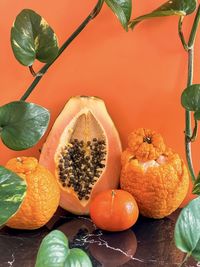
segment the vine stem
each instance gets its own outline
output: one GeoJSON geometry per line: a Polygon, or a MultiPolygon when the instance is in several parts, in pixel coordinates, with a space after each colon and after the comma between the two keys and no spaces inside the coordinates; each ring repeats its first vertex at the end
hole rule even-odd
{"type": "MultiPolygon", "coordinates": [[[[198,28],[200,20],[200,5],[199,5],[194,21],[190,35],[188,45],[188,74],[187,87],[192,85],[193,81],[194,65],[194,45],[198,28]]],[[[186,110],[185,113],[185,147],[186,157],[188,165],[188,167],[193,183],[195,182],[196,178],[193,165],[191,147],[191,138],[192,134],[191,125],[191,112],[186,110]]]]}
{"type": "MultiPolygon", "coordinates": [[[[191,140],[192,131],[191,128],[191,112],[187,110],[185,112],[185,150],[188,167],[192,181],[195,182],[196,178],[194,170],[192,157],[191,140]]],[[[193,79],[194,60],[194,48],[190,48],[188,52],[188,81],[187,86],[188,86],[192,85],[193,79]]]]}
{"type": "Polygon", "coordinates": [[[179,267],[183,267],[186,262],[191,255],[190,253],[187,253],[184,259],[179,266],[179,267]]]}
{"type": "Polygon", "coordinates": [[[198,132],[198,122],[195,118],[195,124],[193,132],[191,138],[191,142],[192,142],[196,141],[198,132]]]}
{"type": "Polygon", "coordinates": [[[184,18],[184,16],[181,16],[179,20],[178,27],[179,36],[183,46],[186,52],[187,50],[188,52],[188,46],[185,40],[184,34],[183,34],[182,30],[182,26],[184,18]]]}
{"type": "Polygon", "coordinates": [[[34,70],[32,64],[30,67],[29,65],[29,70],[32,76],[35,77],[36,77],[36,74],[34,70]]]}
{"type": "Polygon", "coordinates": [[[36,76],[32,83],[31,84],[20,99],[21,101],[25,101],[28,98],[44,75],[51,66],[60,56],[63,52],[71,43],[82,31],[87,25],[90,21],[94,19],[99,13],[103,5],[104,1],[105,0],[98,0],[97,4],[95,6],[88,16],[86,18],[72,34],[63,44],[60,48],[58,54],[53,61],[44,65],[39,71],[40,75],[36,76]]]}

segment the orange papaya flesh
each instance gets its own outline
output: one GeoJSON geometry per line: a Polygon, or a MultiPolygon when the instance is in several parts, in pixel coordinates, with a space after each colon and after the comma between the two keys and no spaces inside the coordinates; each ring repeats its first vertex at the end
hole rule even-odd
{"type": "Polygon", "coordinates": [[[103,100],[95,97],[72,97],[67,103],[65,107],[57,119],[43,147],[40,158],[40,163],[45,166],[54,173],[57,180],[60,186],[61,194],[60,206],[65,209],[75,214],[89,214],[89,205],[92,198],[103,190],[117,188],[119,183],[121,147],[120,139],[117,131],[107,111],[103,100]]]}

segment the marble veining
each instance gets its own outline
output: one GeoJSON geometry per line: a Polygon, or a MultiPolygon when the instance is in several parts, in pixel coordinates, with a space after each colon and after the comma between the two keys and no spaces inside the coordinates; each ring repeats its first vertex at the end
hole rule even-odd
{"type": "MultiPolygon", "coordinates": [[[[39,246],[42,240],[51,230],[56,229],[61,230],[69,238],[70,247],[78,247],[84,249],[88,254],[92,261],[94,267],[178,267],[184,258],[186,256],[174,246],[173,233],[176,219],[179,213],[178,211],[167,218],[160,220],[145,219],[141,217],[132,229],[117,233],[111,233],[100,230],[93,223],[90,218],[80,216],[76,217],[67,213],[60,208],[56,214],[46,226],[40,229],[32,231],[23,231],[6,228],[0,229],[0,267],[34,267],[37,253],[39,246]]],[[[185,265],[185,267],[200,267],[200,262],[197,262],[190,258],[185,265]]]]}
{"type": "Polygon", "coordinates": [[[134,256],[130,255],[122,250],[122,249],[115,247],[109,245],[108,242],[101,238],[101,237],[103,234],[100,230],[98,234],[89,234],[85,236],[81,239],[75,239],[79,242],[83,243],[83,245],[86,243],[94,244],[95,243],[99,246],[105,246],[107,248],[111,249],[115,251],[117,251],[123,254],[130,259],[141,262],[145,262],[144,261],[133,257],[134,256]],[[98,240],[93,239],[94,237],[98,238],[98,240]]]}
{"type": "Polygon", "coordinates": [[[13,267],[13,265],[15,261],[14,253],[12,253],[11,257],[12,255],[12,260],[10,261],[8,261],[9,267],[13,267]]]}

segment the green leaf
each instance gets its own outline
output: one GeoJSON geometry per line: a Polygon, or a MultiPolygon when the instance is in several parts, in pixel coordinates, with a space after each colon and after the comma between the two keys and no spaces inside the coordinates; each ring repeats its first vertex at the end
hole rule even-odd
{"type": "Polygon", "coordinates": [[[175,230],[175,241],[177,248],[178,248],[182,251],[189,254],[199,261],[200,259],[200,197],[198,197],[190,202],[181,212],[179,217],[176,223],[175,230]]]}
{"type": "Polygon", "coordinates": [[[0,226],[4,225],[8,220],[11,217],[16,213],[22,203],[26,193],[26,182],[23,180],[16,174],[5,168],[1,166],[0,167],[0,226]]]}
{"type": "Polygon", "coordinates": [[[82,250],[78,248],[74,248],[70,250],[69,256],[68,256],[64,266],[67,267],[75,266],[86,267],[92,267],[92,265],[90,259],[86,253],[82,250]]]}
{"type": "Polygon", "coordinates": [[[80,249],[72,248],[74,249],[69,250],[68,240],[64,234],[60,231],[58,230],[54,230],[45,237],[42,242],[39,249],[37,256],[35,267],[88,267],[92,267],[91,261],[90,260],[86,253],[80,249]]]}
{"type": "Polygon", "coordinates": [[[150,13],[138,17],[134,19],[129,23],[129,27],[132,29],[140,22],[146,19],[155,18],[155,17],[172,16],[172,15],[185,16],[190,14],[195,11],[197,5],[197,1],[195,0],[169,0],[158,8],[150,13]]]}
{"type": "Polygon", "coordinates": [[[195,84],[186,88],[183,92],[181,96],[181,103],[184,108],[189,111],[198,111],[200,108],[200,84],[195,84]]]}
{"type": "Polygon", "coordinates": [[[69,252],[69,250],[68,241],[66,237],[61,231],[55,230],[54,230],[45,237],[42,242],[39,248],[39,250],[37,256],[36,263],[35,267],[59,267],[64,266],[64,264],[68,256],[69,252]]]}
{"type": "Polygon", "coordinates": [[[56,36],[53,30],[44,19],[38,14],[32,10],[28,9],[23,9],[18,15],[11,30],[11,45],[15,56],[18,61],[23,65],[27,66],[31,66],[36,59],[42,62],[47,63],[51,62],[57,55],[59,50],[58,45],[58,41],[56,36]]]}
{"type": "Polygon", "coordinates": [[[200,120],[200,110],[199,110],[195,112],[194,115],[194,119],[196,120],[200,120]]]}
{"type": "Polygon", "coordinates": [[[200,174],[199,172],[197,179],[195,181],[192,193],[195,194],[200,195],[200,174]]]}
{"type": "Polygon", "coordinates": [[[124,28],[126,30],[128,30],[128,23],[130,19],[132,10],[132,0],[105,0],[106,3],[111,9],[118,18],[121,24],[124,28]]]}
{"type": "Polygon", "coordinates": [[[199,240],[194,251],[192,252],[192,256],[198,261],[200,261],[200,238],[199,240]]]}
{"type": "Polygon", "coordinates": [[[47,128],[49,123],[50,115],[48,110],[42,107],[32,103],[28,103],[23,101],[15,101],[0,107],[0,135],[2,140],[5,145],[11,149],[16,150],[23,150],[31,147],[35,145],[41,138],[44,134],[47,128]]]}

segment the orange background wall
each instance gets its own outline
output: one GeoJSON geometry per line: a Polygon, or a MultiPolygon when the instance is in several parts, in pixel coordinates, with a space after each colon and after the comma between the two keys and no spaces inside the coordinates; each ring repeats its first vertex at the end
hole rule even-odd
{"type": "MultiPolygon", "coordinates": [[[[177,17],[159,18],[141,23],[135,30],[127,33],[123,30],[118,21],[106,4],[99,16],[93,21],[89,25],[70,46],[48,72],[39,84],[34,92],[28,100],[47,107],[51,112],[51,125],[69,97],[73,95],[95,95],[104,99],[111,115],[118,128],[124,146],[125,146],[128,133],[139,127],[149,127],[163,134],[167,144],[176,150],[184,157],[184,111],[180,104],[181,89],[185,88],[187,73],[187,55],[183,49],[177,33],[177,17]]],[[[17,14],[24,8],[31,8],[43,16],[53,28],[57,34],[61,45],[64,41],[90,12],[96,2],[92,0],[80,0],[76,1],[68,0],[50,1],[28,0],[0,0],[1,15],[0,30],[0,93],[0,105],[19,98],[30,84],[33,79],[28,70],[17,62],[12,53],[9,40],[11,26],[17,14]]],[[[150,11],[164,2],[163,0],[134,0],[133,5],[133,17],[150,11]]],[[[21,155],[39,155],[38,151],[45,139],[43,139],[37,147],[21,152],[11,151],[0,144],[0,164],[4,164],[10,157],[21,155]]],[[[195,62],[195,83],[200,82],[200,40],[198,37],[195,62]]],[[[200,166],[200,149],[199,142],[194,146],[194,160],[196,171],[200,166]]],[[[193,19],[193,15],[186,19],[184,25],[186,37],[193,19]]],[[[34,68],[39,69],[40,64],[36,64],[34,68]]]]}

